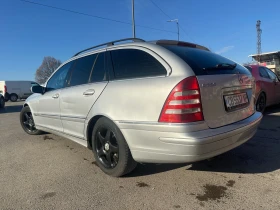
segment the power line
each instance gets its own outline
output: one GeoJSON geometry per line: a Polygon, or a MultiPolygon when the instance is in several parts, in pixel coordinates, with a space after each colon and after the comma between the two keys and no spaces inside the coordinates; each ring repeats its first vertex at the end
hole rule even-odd
{"type": "Polygon", "coordinates": [[[151,3],[156,7],[166,16],[170,19],[174,19],[171,17],[160,8],[154,1],[150,0],[151,3]]]}
{"type": "MultiPolygon", "coordinates": [[[[112,19],[108,18],[94,15],[89,14],[72,10],[66,9],[59,7],[48,5],[31,1],[27,0],[18,0],[20,1],[28,3],[42,6],[54,9],[68,12],[72,13],[86,16],[99,19],[115,22],[128,25],[132,25],[133,24],[128,22],[112,19]]],[[[161,29],[155,28],[147,26],[140,25],[136,25],[136,26],[153,30],[161,31],[166,32],[173,33],[177,33],[172,31],[161,29]]]]}
{"type": "MultiPolygon", "coordinates": [[[[152,0],[149,1],[163,13],[161,14],[163,14],[170,19],[174,19],[171,17],[165,12],[152,0]]],[[[194,41],[187,33],[179,23],[179,28],[182,29],[185,34],[186,35],[193,41],[194,41]]]]}

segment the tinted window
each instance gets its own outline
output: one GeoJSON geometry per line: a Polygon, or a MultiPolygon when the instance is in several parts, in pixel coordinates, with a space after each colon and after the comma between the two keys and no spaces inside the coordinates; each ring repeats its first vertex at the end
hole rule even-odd
{"type": "Polygon", "coordinates": [[[74,86],[83,84],[87,84],[89,81],[90,76],[93,66],[94,63],[97,56],[96,54],[88,56],[87,56],[80,58],[76,60],[74,65],[72,69],[70,84],[69,82],[68,86],[74,86]]]}
{"type": "Polygon", "coordinates": [[[261,67],[259,67],[259,72],[261,77],[265,78],[270,79],[270,78],[265,68],[261,67]]]}
{"type": "Polygon", "coordinates": [[[274,73],[269,69],[266,68],[268,74],[270,78],[271,79],[276,81],[279,82],[279,80],[275,73],[274,73]]]}
{"type": "Polygon", "coordinates": [[[238,64],[234,70],[222,69],[214,70],[216,69],[206,70],[202,70],[205,68],[211,68],[223,63],[228,64],[232,64],[232,65],[236,64],[232,61],[226,58],[212,52],[195,48],[185,47],[181,46],[167,45],[161,45],[171,51],[177,55],[185,61],[192,69],[196,75],[217,74],[234,74],[238,73],[243,74],[251,74],[246,68],[238,64]]]}
{"type": "Polygon", "coordinates": [[[106,78],[105,65],[105,53],[99,53],[96,59],[91,76],[90,82],[99,82],[104,81],[108,78],[106,78]]]}
{"type": "Polygon", "coordinates": [[[252,72],[252,68],[249,66],[245,66],[245,68],[246,68],[251,72],[252,72]]]}
{"type": "Polygon", "coordinates": [[[127,78],[148,77],[153,76],[166,75],[166,71],[163,65],[157,61],[154,57],[143,51],[132,49],[120,49],[122,50],[117,50],[111,51],[112,60],[114,68],[115,78],[127,78]]]}
{"type": "Polygon", "coordinates": [[[49,79],[46,87],[48,92],[49,91],[59,89],[64,87],[67,82],[67,76],[70,69],[73,64],[73,62],[69,62],[63,66],[53,74],[53,76],[49,79]]]}

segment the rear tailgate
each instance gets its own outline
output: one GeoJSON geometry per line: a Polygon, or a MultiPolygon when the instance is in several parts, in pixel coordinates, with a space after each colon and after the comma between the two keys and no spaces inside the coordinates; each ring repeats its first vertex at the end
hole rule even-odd
{"type": "Polygon", "coordinates": [[[219,127],[239,121],[244,119],[250,116],[254,113],[254,81],[250,75],[232,74],[225,74],[223,75],[211,75],[197,76],[200,87],[202,106],[204,118],[206,122],[210,128],[214,128],[219,127]]]}
{"type": "Polygon", "coordinates": [[[248,69],[224,57],[206,50],[190,47],[171,45],[161,45],[177,55],[187,63],[192,69],[197,78],[199,84],[200,90],[203,114],[205,121],[210,128],[215,128],[227,125],[244,119],[254,114],[255,110],[254,106],[255,88],[255,81],[248,69]]]}

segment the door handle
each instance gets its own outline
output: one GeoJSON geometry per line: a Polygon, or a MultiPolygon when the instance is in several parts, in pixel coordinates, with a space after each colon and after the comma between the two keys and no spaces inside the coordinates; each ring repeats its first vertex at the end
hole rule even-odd
{"type": "Polygon", "coordinates": [[[87,90],[82,94],[85,96],[89,96],[94,94],[95,92],[95,90],[91,89],[87,90]]]}
{"type": "Polygon", "coordinates": [[[59,94],[56,94],[51,97],[55,99],[59,98],[59,94]]]}

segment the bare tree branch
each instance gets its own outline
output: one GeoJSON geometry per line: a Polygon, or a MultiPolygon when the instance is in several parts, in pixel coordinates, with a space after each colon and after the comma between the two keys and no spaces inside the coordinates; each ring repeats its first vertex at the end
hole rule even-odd
{"type": "Polygon", "coordinates": [[[35,81],[40,84],[42,84],[46,82],[46,81],[57,68],[61,65],[61,61],[50,56],[46,56],[48,57],[44,57],[43,61],[39,68],[36,70],[35,77],[35,81]]]}

